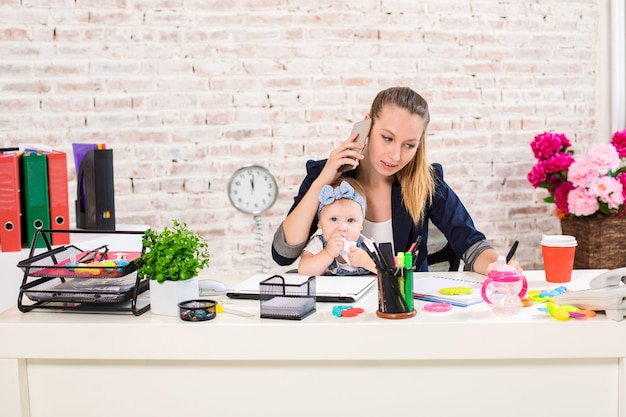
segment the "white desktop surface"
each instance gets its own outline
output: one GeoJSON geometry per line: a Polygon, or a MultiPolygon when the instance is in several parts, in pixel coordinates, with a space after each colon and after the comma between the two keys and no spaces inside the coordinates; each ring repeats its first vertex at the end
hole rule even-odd
{"type": "MultiPolygon", "coordinates": [[[[376,288],[353,306],[363,307],[366,312],[354,318],[337,318],[330,312],[335,303],[317,303],[317,312],[301,321],[259,319],[259,301],[225,299],[227,307],[256,314],[252,318],[223,313],[212,321],[193,323],[149,313],[137,317],[130,315],[57,313],[46,310],[21,313],[14,307],[0,315],[0,416],[88,416],[253,415],[294,416],[347,415],[374,416],[399,414],[445,416],[527,416],[534,413],[553,416],[626,416],[626,321],[610,321],[602,313],[591,319],[558,322],[533,306],[512,317],[493,317],[484,303],[444,313],[429,313],[420,309],[425,303],[416,300],[417,315],[411,319],[389,320],[376,317],[376,288]]],[[[585,289],[589,280],[600,271],[575,271],[569,289],[585,289]]],[[[542,271],[526,271],[531,289],[554,288],[545,283],[542,271]]],[[[221,277],[227,284],[234,284],[229,277],[221,277]]],[[[468,273],[436,273],[456,276],[468,273]]]]}

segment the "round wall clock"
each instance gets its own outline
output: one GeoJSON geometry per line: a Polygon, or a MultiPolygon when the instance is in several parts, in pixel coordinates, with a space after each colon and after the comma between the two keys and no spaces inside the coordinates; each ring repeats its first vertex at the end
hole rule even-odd
{"type": "Polygon", "coordinates": [[[257,215],[269,209],[275,202],[278,196],[278,188],[276,179],[273,175],[267,168],[253,164],[249,164],[241,167],[234,172],[228,185],[228,197],[235,208],[246,214],[257,215]]]}
{"type": "Polygon", "coordinates": [[[228,185],[228,197],[233,206],[242,212],[254,216],[256,229],[255,236],[257,243],[257,253],[261,268],[260,272],[267,272],[267,255],[265,251],[265,240],[263,234],[263,229],[261,213],[269,209],[275,202],[278,196],[278,188],[276,179],[273,175],[267,168],[253,164],[249,164],[241,167],[234,172],[228,185]]]}

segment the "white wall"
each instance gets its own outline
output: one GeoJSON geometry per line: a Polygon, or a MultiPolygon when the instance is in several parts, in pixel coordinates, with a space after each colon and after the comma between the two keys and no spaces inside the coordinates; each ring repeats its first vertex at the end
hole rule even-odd
{"type": "MultiPolygon", "coordinates": [[[[211,268],[226,271],[256,262],[253,219],[232,209],[226,196],[227,180],[238,166],[253,162],[267,166],[277,175],[281,191],[278,203],[263,218],[267,255],[271,235],[289,208],[304,173],[304,161],[326,157],[333,147],[347,137],[352,123],[363,117],[378,90],[395,85],[408,85],[423,94],[430,102],[432,117],[429,140],[431,160],[444,163],[447,180],[453,185],[493,244],[504,252],[515,238],[521,241],[517,257],[527,270],[540,265],[539,239],[542,233],[559,232],[559,223],[525,177],[534,162],[529,144],[535,135],[549,129],[567,134],[579,151],[594,141],[608,141],[609,137],[598,137],[602,96],[596,93],[604,75],[600,54],[603,0],[542,0],[522,2],[435,0],[362,0],[358,1],[252,0],[230,1],[182,0],[12,0],[0,2],[0,147],[26,142],[45,142],[70,153],[72,142],[104,142],[114,150],[118,223],[146,223],[158,228],[177,217],[209,237],[213,254],[211,268]]],[[[69,163],[72,194],[75,188],[73,162],[69,163]]]]}

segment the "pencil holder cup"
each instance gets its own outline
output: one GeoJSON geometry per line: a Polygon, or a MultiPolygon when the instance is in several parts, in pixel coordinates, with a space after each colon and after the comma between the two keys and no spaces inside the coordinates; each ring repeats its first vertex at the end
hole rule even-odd
{"type": "Polygon", "coordinates": [[[393,269],[381,269],[377,270],[378,293],[378,309],[375,314],[379,317],[389,319],[400,319],[412,317],[416,315],[416,311],[413,305],[413,285],[412,269],[395,268],[393,269]]]}

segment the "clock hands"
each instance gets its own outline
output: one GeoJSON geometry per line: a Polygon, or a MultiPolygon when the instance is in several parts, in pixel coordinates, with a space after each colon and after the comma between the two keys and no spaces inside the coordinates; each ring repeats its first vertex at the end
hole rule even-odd
{"type": "Polygon", "coordinates": [[[252,193],[254,193],[254,174],[251,174],[250,179],[250,181],[252,193]]]}

